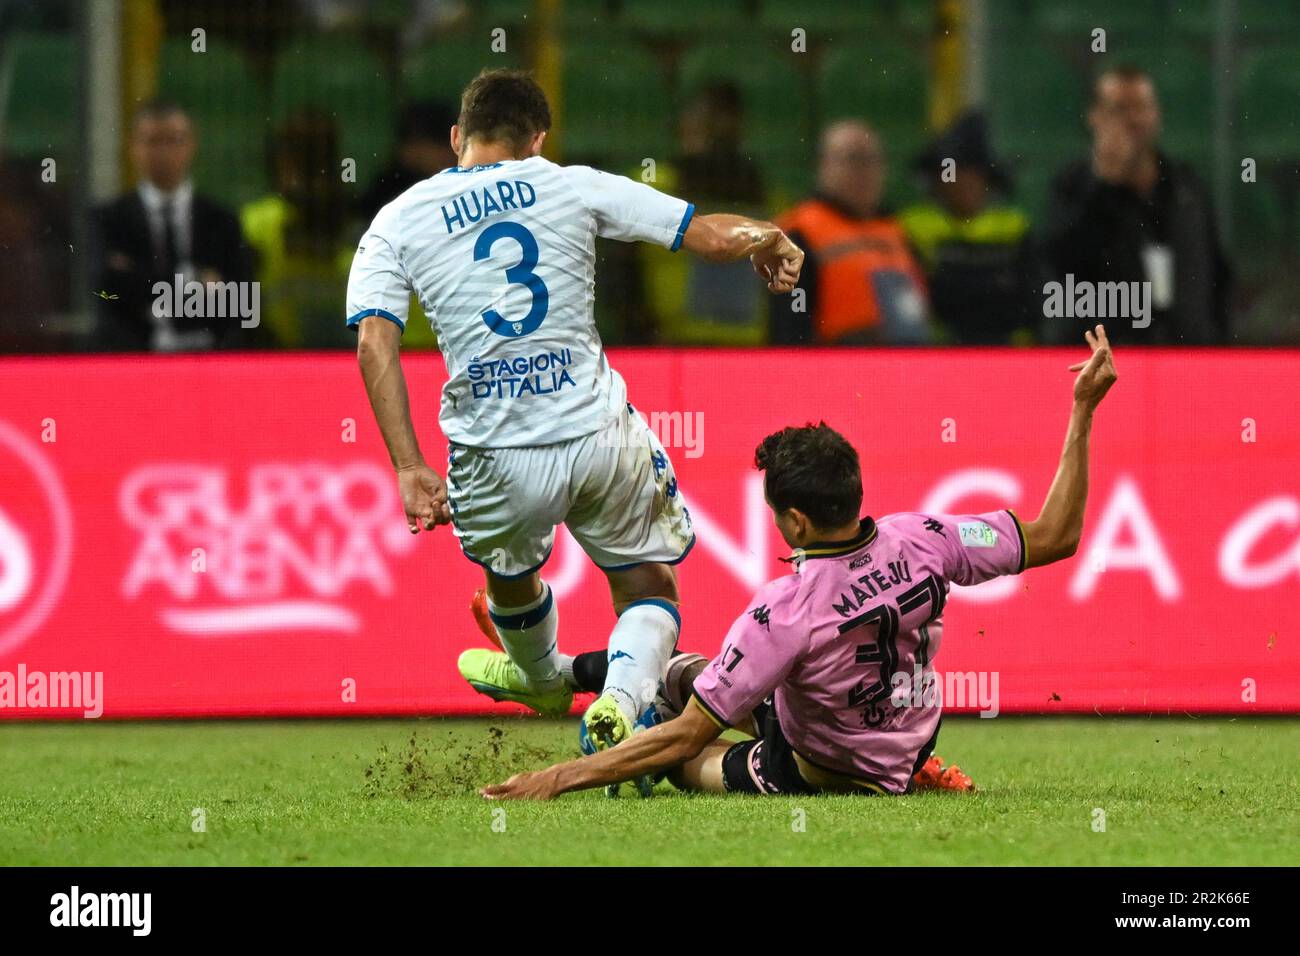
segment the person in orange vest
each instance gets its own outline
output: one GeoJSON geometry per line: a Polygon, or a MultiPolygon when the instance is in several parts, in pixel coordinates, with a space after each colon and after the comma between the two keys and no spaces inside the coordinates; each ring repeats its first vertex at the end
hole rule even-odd
{"type": "Polygon", "coordinates": [[[904,230],[894,217],[879,208],[885,180],[885,157],[878,135],[863,122],[847,120],[832,124],[823,132],[819,147],[816,194],[776,220],[806,255],[802,277],[791,295],[772,297],[769,336],[772,345],[870,344],[921,344],[931,341],[928,300],[923,272],[910,250],[904,230]]]}

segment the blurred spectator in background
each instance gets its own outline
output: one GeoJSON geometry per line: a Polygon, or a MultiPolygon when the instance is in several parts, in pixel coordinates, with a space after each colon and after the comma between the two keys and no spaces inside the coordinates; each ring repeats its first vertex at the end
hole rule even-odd
{"type": "MultiPolygon", "coordinates": [[[[398,119],[393,160],[378,176],[362,197],[357,208],[362,228],[367,227],[382,207],[419,182],[458,164],[458,159],[450,144],[450,129],[458,120],[458,109],[441,102],[427,100],[410,102],[402,111],[398,119]]],[[[433,348],[437,346],[436,336],[424,314],[417,297],[412,296],[406,331],[403,340],[403,349],[433,348]]]]}
{"type": "Polygon", "coordinates": [[[946,338],[957,344],[1032,344],[1042,317],[1042,286],[1047,280],[1036,263],[1027,217],[1021,210],[998,202],[1010,192],[1007,174],[991,153],[985,116],[972,110],[960,117],[918,156],[915,165],[933,199],[905,209],[899,218],[925,269],[933,312],[946,338]]]}
{"type": "Polygon", "coordinates": [[[443,170],[457,165],[457,157],[450,144],[450,128],[458,122],[457,110],[443,103],[432,101],[416,101],[408,104],[402,111],[397,124],[394,159],[377,177],[360,201],[358,211],[367,226],[382,207],[415,184],[443,170]]]}
{"type": "MultiPolygon", "coordinates": [[[[655,318],[656,341],[677,344],[761,345],[766,336],[766,306],[761,285],[754,282],[750,263],[712,263],[677,255],[646,243],[625,247],[640,260],[651,311],[655,318]]],[[[754,214],[765,209],[764,183],[758,167],[744,149],[744,103],[739,89],[731,83],[717,82],[704,86],[690,98],[677,120],[677,150],[668,163],[658,164],[653,186],[719,212],[754,214]]],[[[611,270],[612,282],[620,278],[611,270]]]]}
{"type": "MultiPolygon", "coordinates": [[[[1230,270],[1219,243],[1214,216],[1207,193],[1192,170],[1159,150],[1161,115],[1153,80],[1137,67],[1122,66],[1102,72],[1096,79],[1087,118],[1093,140],[1091,158],[1062,170],[1053,181],[1045,241],[1055,281],[1064,283],[1070,273],[1076,282],[1151,282],[1150,327],[1135,330],[1129,322],[1109,322],[1108,333],[1116,344],[1208,344],[1226,340],[1229,320],[1230,270]]],[[[1046,319],[1043,335],[1048,342],[1073,342],[1096,318],[1046,319]]]]}
{"type": "Polygon", "coordinates": [[[42,181],[43,166],[39,161],[0,157],[0,257],[4,258],[0,273],[0,299],[14,309],[21,305],[22,319],[12,315],[0,325],[0,351],[42,351],[51,347],[48,320],[55,315],[66,314],[71,308],[71,223],[61,184],[42,181]]]}
{"type": "Polygon", "coordinates": [[[290,115],[272,136],[269,153],[271,179],[276,192],[246,205],[241,212],[244,232],[258,256],[257,275],[260,282],[263,324],[278,345],[285,347],[339,347],[355,346],[355,335],[336,321],[337,306],[345,294],[347,278],[359,233],[349,229],[350,205],[339,171],[338,132],[333,119],[311,109],[290,115]]]}
{"type": "Polygon", "coordinates": [[[170,315],[171,297],[154,295],[154,283],[162,281],[172,287],[178,274],[183,282],[243,282],[251,279],[248,256],[236,216],[216,202],[196,193],[189,176],[197,145],[191,118],[175,103],[159,100],[143,104],[136,113],[129,137],[129,154],[140,183],[135,189],[95,210],[94,281],[98,295],[98,347],[109,350],[185,351],[211,349],[233,340],[240,317],[170,315]]]}
{"type": "Polygon", "coordinates": [[[728,82],[713,82],[700,89],[682,111],[678,124],[679,150],[672,163],[676,170],[681,188],[688,194],[739,207],[763,202],[764,194],[763,179],[759,168],[744,149],[744,102],[739,88],[728,82]]]}
{"type": "Polygon", "coordinates": [[[773,344],[850,344],[873,343],[907,344],[928,342],[930,336],[924,278],[897,219],[879,209],[886,173],[884,151],[877,135],[864,123],[848,120],[833,124],[822,133],[819,150],[816,194],[775,220],[807,254],[799,286],[788,296],[771,296],[770,337],[773,344]]]}

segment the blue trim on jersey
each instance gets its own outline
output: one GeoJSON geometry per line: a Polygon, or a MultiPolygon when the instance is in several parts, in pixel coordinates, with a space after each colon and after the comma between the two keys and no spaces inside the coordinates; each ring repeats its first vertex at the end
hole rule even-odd
{"type": "Polygon", "coordinates": [[[395,324],[404,331],[405,324],[394,314],[386,310],[378,308],[371,308],[369,309],[364,309],[347,319],[347,327],[356,329],[363,318],[373,315],[377,315],[387,319],[395,324]]]}
{"type": "Polygon", "coordinates": [[[540,570],[547,562],[551,555],[551,549],[549,549],[541,562],[533,567],[521,572],[514,574],[501,574],[493,571],[490,565],[474,556],[464,549],[462,544],[462,552],[466,558],[489,571],[497,577],[507,580],[516,580],[527,576],[540,570]]]}
{"type": "Polygon", "coordinates": [[[694,214],[695,206],[693,203],[688,203],[687,207],[673,243],[669,250],[674,252],[678,250],[683,240],[685,233],[694,214]]]}
{"type": "Polygon", "coordinates": [[[681,629],[681,617],[679,611],[671,602],[661,598],[650,598],[635,601],[628,605],[622,613],[625,613],[635,607],[640,606],[656,606],[668,612],[674,620],[679,633],[681,629]]]}
{"type": "Polygon", "coordinates": [[[674,559],[666,561],[638,561],[620,565],[610,566],[605,566],[597,565],[601,570],[606,572],[627,570],[648,563],[660,563],[672,566],[681,563],[691,551],[695,545],[697,539],[693,534],[690,541],[683,551],[681,555],[674,559]]]}
{"type": "Polygon", "coordinates": [[[448,172],[457,173],[470,173],[484,170],[498,168],[504,164],[501,162],[490,164],[478,165],[471,167],[465,168],[458,166],[450,167],[439,172],[439,174],[448,172]]]}
{"type": "Polygon", "coordinates": [[[537,626],[550,614],[554,603],[552,590],[547,585],[547,592],[545,598],[538,607],[516,614],[499,614],[489,609],[489,616],[498,629],[513,630],[522,630],[537,626]]]}

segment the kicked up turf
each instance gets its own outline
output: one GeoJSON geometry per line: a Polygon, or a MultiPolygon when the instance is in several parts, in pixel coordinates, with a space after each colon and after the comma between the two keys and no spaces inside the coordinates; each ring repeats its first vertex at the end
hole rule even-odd
{"type": "Polygon", "coordinates": [[[576,753],[576,722],[507,717],[491,719],[0,724],[0,864],[7,865],[923,865],[1294,865],[1300,840],[1299,719],[1202,718],[952,718],[945,721],[938,752],[970,773],[980,790],[972,795],[941,793],[898,798],[828,797],[773,798],[684,796],[663,783],[653,799],[608,799],[598,792],[567,795],[550,804],[484,802],[474,788],[576,753]]]}

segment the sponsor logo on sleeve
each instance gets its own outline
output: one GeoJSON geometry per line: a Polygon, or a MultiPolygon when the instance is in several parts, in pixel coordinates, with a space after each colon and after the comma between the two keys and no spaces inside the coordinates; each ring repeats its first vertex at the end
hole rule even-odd
{"type": "Polygon", "coordinates": [[[999,533],[985,522],[975,521],[973,522],[960,522],[958,527],[961,543],[968,548],[994,548],[997,543],[999,533]]]}

